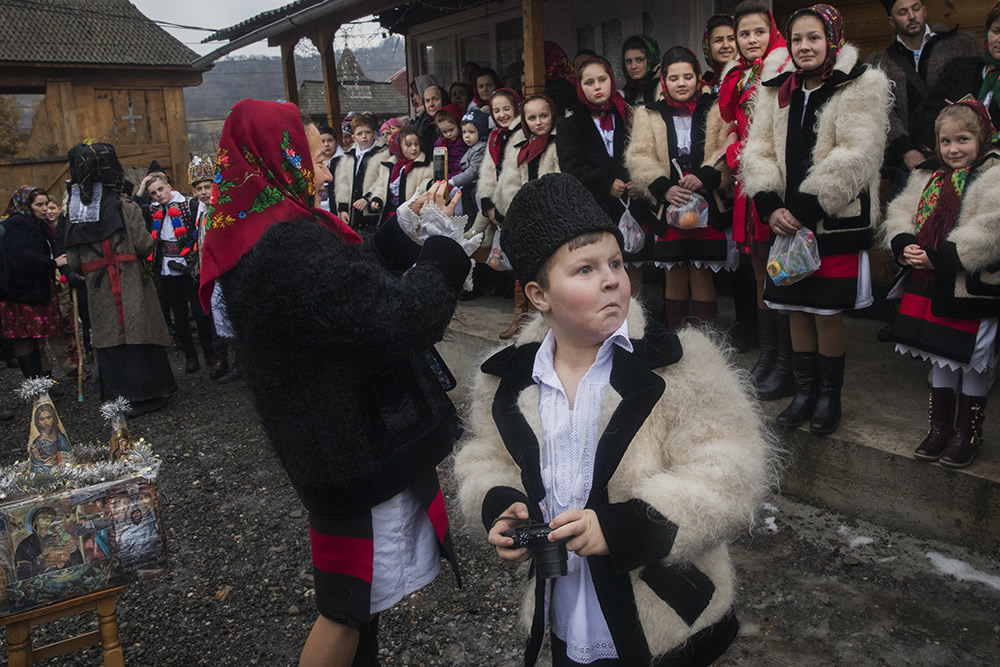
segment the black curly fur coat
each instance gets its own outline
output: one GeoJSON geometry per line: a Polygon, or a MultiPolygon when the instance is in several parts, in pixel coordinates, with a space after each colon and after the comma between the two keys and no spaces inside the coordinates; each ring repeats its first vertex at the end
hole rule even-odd
{"type": "Polygon", "coordinates": [[[392,497],[447,456],[458,434],[456,410],[424,360],[423,352],[442,339],[470,264],[461,246],[449,239],[434,236],[421,247],[406,237],[394,222],[385,225],[365,245],[348,245],[326,229],[305,220],[274,224],[221,280],[228,315],[237,335],[237,352],[260,418],[280,460],[307,509],[321,514],[348,514],[392,497]]]}

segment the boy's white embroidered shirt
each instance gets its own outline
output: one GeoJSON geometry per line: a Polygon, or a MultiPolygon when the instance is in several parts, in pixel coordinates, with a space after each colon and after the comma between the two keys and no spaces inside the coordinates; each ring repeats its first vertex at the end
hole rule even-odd
{"type": "MultiPolygon", "coordinates": [[[[542,480],[545,489],[544,514],[546,522],[570,508],[584,509],[591,490],[594,462],[599,438],[598,427],[603,394],[610,381],[615,346],[633,352],[625,321],[601,346],[593,364],[580,381],[576,392],[574,409],[570,409],[565,390],[554,368],[555,336],[550,329],[536,353],[532,377],[539,386],[539,406],[543,436],[540,458],[542,480]]],[[[613,639],[597,599],[587,561],[570,552],[568,564],[569,574],[553,581],[550,621],[554,633],[567,644],[568,657],[577,663],[588,664],[600,659],[618,658],[613,639]]]]}

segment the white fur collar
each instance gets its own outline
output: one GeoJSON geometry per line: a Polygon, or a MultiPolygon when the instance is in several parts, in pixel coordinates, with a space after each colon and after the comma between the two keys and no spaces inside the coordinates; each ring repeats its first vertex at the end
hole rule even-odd
{"type": "MultiPolygon", "coordinates": [[[[522,327],[514,342],[516,347],[532,343],[541,343],[551,328],[541,313],[536,311],[522,327]]],[[[646,315],[639,301],[634,297],[630,299],[629,312],[626,320],[628,324],[629,337],[638,340],[645,336],[646,315]]]]}
{"type": "Polygon", "coordinates": [[[794,64],[792,63],[788,49],[784,47],[778,47],[771,52],[765,59],[762,68],[761,81],[766,81],[790,69],[794,69],[794,64]]]}
{"type": "Polygon", "coordinates": [[[837,57],[833,68],[846,74],[850,73],[856,65],[859,59],[859,51],[853,44],[845,43],[837,57]]]}

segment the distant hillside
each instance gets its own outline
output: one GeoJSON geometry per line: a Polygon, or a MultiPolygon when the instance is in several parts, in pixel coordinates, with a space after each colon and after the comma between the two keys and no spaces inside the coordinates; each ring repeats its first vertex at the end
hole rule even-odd
{"type": "MultiPolygon", "coordinates": [[[[193,154],[214,153],[227,112],[238,101],[249,97],[257,99],[279,99],[285,96],[280,57],[227,57],[216,62],[212,70],[204,74],[202,86],[184,89],[190,148],[193,154]]],[[[403,37],[391,36],[372,47],[353,50],[354,59],[349,57],[343,60],[348,64],[355,59],[364,76],[375,81],[385,81],[405,66],[405,43],[403,37]]],[[[300,85],[303,80],[322,80],[322,64],[318,56],[303,58],[296,57],[296,76],[300,85]]],[[[340,80],[345,79],[341,61],[342,51],[336,53],[340,80]]]]}
{"type": "MultiPolygon", "coordinates": [[[[284,88],[280,57],[269,56],[225,58],[217,61],[212,69],[204,74],[202,86],[185,89],[185,104],[188,121],[221,120],[235,102],[248,97],[260,99],[276,99],[284,96],[284,88]]],[[[375,81],[385,81],[405,66],[405,49],[403,37],[393,36],[383,40],[375,47],[352,50],[365,75],[375,81]]],[[[322,66],[319,56],[309,58],[296,58],[296,73],[299,85],[304,80],[322,80],[322,66]]],[[[338,62],[343,51],[337,53],[338,62]]]]}

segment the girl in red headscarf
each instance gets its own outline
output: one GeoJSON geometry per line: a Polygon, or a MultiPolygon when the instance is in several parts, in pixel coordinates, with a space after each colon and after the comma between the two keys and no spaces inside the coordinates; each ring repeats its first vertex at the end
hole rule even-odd
{"type": "MultiPolygon", "coordinates": [[[[499,174],[493,198],[495,220],[501,226],[508,206],[523,185],[545,174],[560,172],[555,139],[556,120],[558,116],[556,103],[545,95],[533,95],[526,99],[521,109],[520,132],[510,136],[503,155],[503,167],[499,174]]],[[[500,339],[510,339],[519,331],[523,316],[529,311],[529,304],[519,284],[515,283],[514,294],[514,317],[510,326],[500,334],[500,339]]]]}
{"type": "Polygon", "coordinates": [[[795,393],[791,403],[777,418],[778,425],[795,428],[809,420],[812,433],[827,434],[837,430],[840,418],[846,342],[842,311],[867,307],[872,301],[868,255],[880,213],[878,192],[883,151],[888,130],[888,110],[891,98],[888,78],[879,70],[862,64],[857,49],[844,41],[844,19],[837,9],[822,3],[793,13],[788,25],[795,71],[783,71],[782,63],[765,60],[752,123],[741,158],[743,189],[775,236],[790,236],[805,228],[812,233],[822,262],[818,270],[794,284],[779,286],[767,278],[763,297],[769,308],[789,312],[795,393]]]}
{"type": "Polygon", "coordinates": [[[435,115],[435,122],[440,136],[435,140],[434,147],[446,147],[448,156],[448,167],[447,178],[449,179],[461,173],[461,160],[469,148],[463,141],[461,131],[461,119],[466,110],[453,102],[441,108],[435,115]]]}
{"type": "Polygon", "coordinates": [[[715,101],[713,96],[701,94],[700,69],[696,55],[685,47],[673,47],[664,54],[660,68],[663,98],[636,111],[635,127],[625,160],[638,193],[657,214],[654,256],[657,266],[666,270],[664,305],[667,328],[675,331],[690,314],[698,322],[711,322],[718,311],[712,273],[728,270],[731,241],[726,232],[732,220],[721,213],[713,194],[723,183],[723,173],[705,156],[720,153],[723,144],[718,136],[708,137],[706,131],[708,114],[715,101]],[[710,223],[707,227],[682,229],[666,224],[666,211],[669,206],[682,207],[697,196],[711,205],[710,223]]]}
{"type": "Polygon", "coordinates": [[[574,176],[594,195],[595,199],[614,222],[618,223],[626,211],[630,211],[649,238],[642,248],[634,252],[625,254],[633,295],[640,296],[642,281],[642,263],[652,260],[651,216],[647,205],[633,198],[639,191],[632,183],[625,161],[625,150],[632,127],[632,111],[617,88],[612,67],[608,61],[600,57],[594,57],[581,62],[576,79],[578,104],[574,107],[571,115],[559,120],[556,141],[560,169],[574,176]]]}
{"type": "MultiPolygon", "coordinates": [[[[739,57],[723,69],[719,97],[719,109],[722,121],[734,124],[735,131],[725,152],[726,161],[733,173],[738,173],[741,164],[740,157],[750,126],[754,99],[760,86],[761,73],[766,64],[771,72],[780,72],[792,67],[788,51],[766,2],[759,0],[745,0],[736,7],[734,21],[739,57]]],[[[766,274],[765,265],[771,236],[766,221],[761,221],[752,202],[744,195],[742,182],[738,178],[733,211],[733,237],[741,252],[750,257],[756,294],[756,317],[760,350],[760,357],[750,372],[758,387],[758,399],[767,400],[790,396],[792,392],[791,347],[787,320],[765,306],[763,296],[766,274]]]]}
{"type": "Polygon", "coordinates": [[[55,229],[47,220],[48,198],[45,190],[24,186],[15,191],[2,216],[5,234],[3,242],[9,273],[9,283],[0,298],[0,325],[4,338],[13,340],[16,357],[25,378],[44,375],[38,340],[59,335],[61,321],[54,284],[56,266],[66,266],[66,255],[54,256],[55,229]]]}
{"type": "MultiPolygon", "coordinates": [[[[375,664],[378,652],[375,630],[379,613],[432,580],[440,569],[439,554],[452,554],[446,514],[434,467],[450,453],[457,431],[456,411],[444,391],[452,385],[450,374],[432,347],[444,334],[470,263],[461,245],[449,238],[434,235],[418,246],[392,220],[383,223],[365,245],[345,223],[317,206],[315,193],[330,178],[316,126],[304,127],[297,106],[246,99],[236,104],[227,118],[220,141],[210,221],[203,251],[201,294],[205,303],[219,280],[243,370],[261,420],[279,460],[309,514],[316,599],[320,614],[303,650],[301,665],[347,664],[357,650],[359,663],[375,664]],[[406,543],[405,556],[396,546],[406,543]]],[[[446,204],[438,187],[436,204],[449,216],[458,198],[446,204]]]]}
{"type": "Polygon", "coordinates": [[[398,207],[418,193],[426,190],[433,180],[433,165],[420,149],[420,133],[412,127],[403,128],[393,135],[388,143],[390,158],[379,164],[372,193],[371,209],[375,212],[382,211],[382,221],[386,220],[394,215],[398,207]]]}
{"type": "Polygon", "coordinates": [[[1000,314],[1000,292],[996,289],[995,269],[1000,259],[997,245],[1000,204],[1000,155],[991,144],[992,127],[987,109],[978,101],[967,99],[946,107],[936,119],[937,165],[926,164],[914,171],[905,190],[888,207],[885,238],[893,255],[905,269],[904,295],[893,329],[897,351],[926,359],[932,363],[932,386],[929,405],[930,431],[913,454],[918,459],[956,468],[970,466],[982,445],[982,430],[990,370],[996,363],[997,318],[1000,314]]]}

